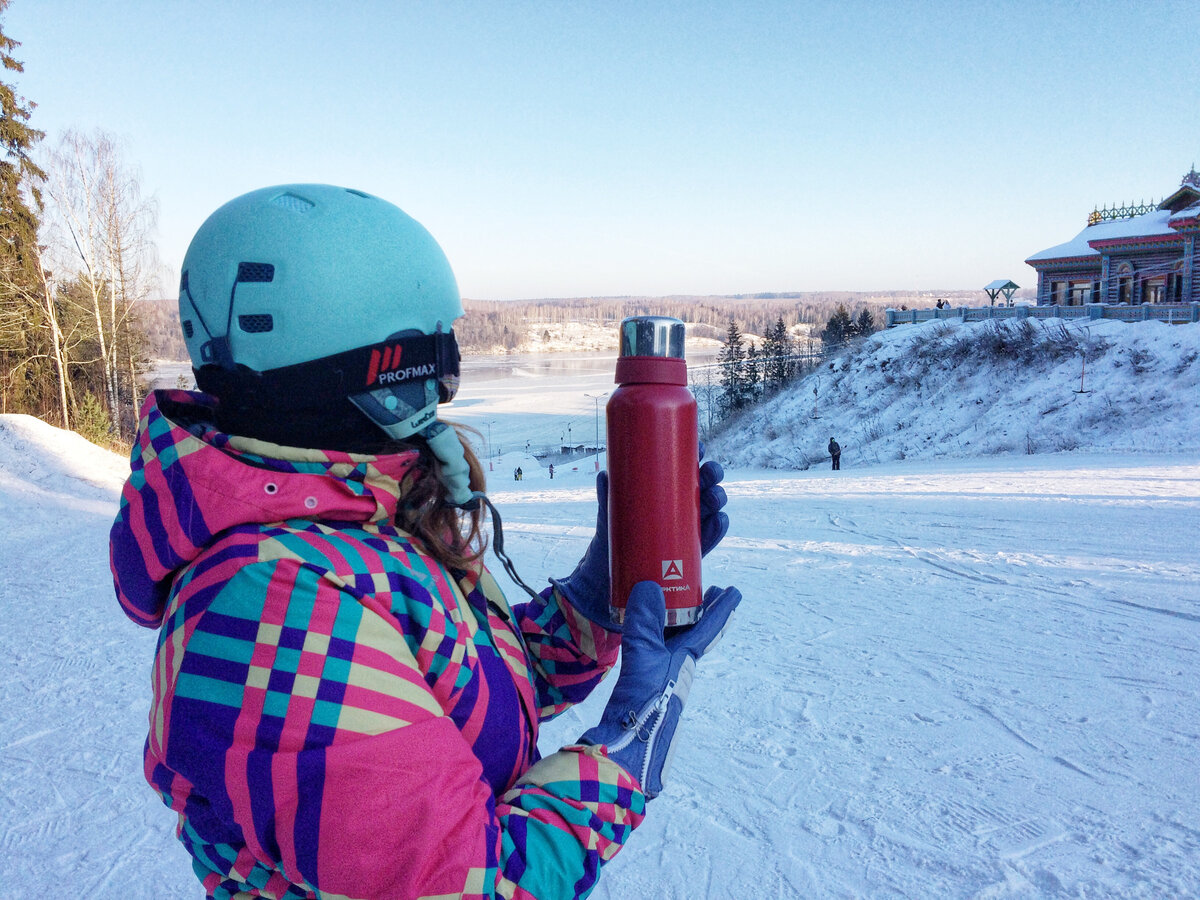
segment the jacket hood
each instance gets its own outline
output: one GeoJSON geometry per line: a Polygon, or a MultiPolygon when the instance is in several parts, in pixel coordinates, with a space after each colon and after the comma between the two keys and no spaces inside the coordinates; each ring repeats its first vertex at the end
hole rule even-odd
{"type": "Polygon", "coordinates": [[[110,560],[117,597],[126,615],[141,626],[159,627],[175,574],[196,559],[220,532],[239,525],[276,523],[295,518],[360,523],[388,521],[394,518],[402,492],[401,483],[417,461],[416,451],[380,456],[284,447],[217,432],[211,424],[216,400],[205,394],[181,391],[155,391],[142,404],[137,440],[131,452],[131,473],[123,488],[120,509],[110,532],[110,560]]]}

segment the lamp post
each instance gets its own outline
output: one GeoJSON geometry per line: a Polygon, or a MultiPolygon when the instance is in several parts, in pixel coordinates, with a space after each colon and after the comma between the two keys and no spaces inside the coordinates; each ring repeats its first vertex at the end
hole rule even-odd
{"type": "Polygon", "coordinates": [[[485,422],[488,430],[488,452],[487,452],[489,467],[489,471],[494,471],[493,462],[492,444],[491,435],[491,426],[494,422],[490,420],[485,422]]]}
{"type": "Polygon", "coordinates": [[[595,470],[599,472],[599,456],[598,425],[598,406],[599,400],[607,396],[607,392],[595,395],[585,393],[585,396],[594,400],[595,424],[595,448],[596,453],[595,462],[595,470]]]}

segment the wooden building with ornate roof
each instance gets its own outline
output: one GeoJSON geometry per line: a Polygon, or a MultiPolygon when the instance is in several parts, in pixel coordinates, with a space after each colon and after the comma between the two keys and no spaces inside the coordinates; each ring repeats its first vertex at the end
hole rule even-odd
{"type": "Polygon", "coordinates": [[[1124,205],[1092,210],[1086,228],[1068,242],[1038,252],[1025,261],[1038,272],[1037,304],[1044,305],[1175,303],[1200,303],[1200,175],[1193,166],[1176,191],[1157,204],[1124,205]]]}

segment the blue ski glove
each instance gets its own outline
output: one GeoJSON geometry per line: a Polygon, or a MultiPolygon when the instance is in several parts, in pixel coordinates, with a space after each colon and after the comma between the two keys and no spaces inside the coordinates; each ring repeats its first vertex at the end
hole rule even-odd
{"type": "Polygon", "coordinates": [[[609,630],[620,630],[620,625],[613,621],[610,606],[609,544],[608,536],[608,471],[602,471],[596,476],[598,507],[596,531],[576,569],[564,579],[551,579],[574,608],[587,618],[609,630]]]}
{"type": "MultiPolygon", "coordinates": [[[[613,621],[610,609],[610,581],[608,527],[608,472],[604,470],[596,476],[598,507],[596,532],[576,569],[567,578],[551,579],[575,609],[590,620],[609,630],[620,631],[621,625],[613,621]]],[[[723,468],[714,460],[700,466],[699,475],[700,497],[700,536],[702,557],[715,547],[730,528],[728,515],[721,511],[727,502],[727,496],[720,483],[724,476],[723,468]]],[[[704,447],[701,443],[698,456],[703,459],[704,447]]]]}
{"type": "Polygon", "coordinates": [[[736,588],[709,587],[704,598],[701,618],[696,624],[683,629],[673,629],[670,637],[664,635],[666,615],[664,594],[656,583],[648,581],[636,584],[629,598],[622,640],[621,672],[599,724],[583,734],[581,743],[607,745],[608,756],[637,778],[648,800],[660,794],[672,759],[677,726],[691,685],[697,660],[718,642],[742,596],[736,588]]]}
{"type": "MultiPolygon", "coordinates": [[[[706,555],[718,544],[728,531],[730,522],[727,514],[720,511],[727,503],[727,495],[720,483],[724,476],[723,467],[717,462],[711,460],[702,464],[699,471],[700,505],[700,532],[701,556],[706,555]]],[[[704,449],[701,443],[700,454],[702,460],[704,449]]]]}

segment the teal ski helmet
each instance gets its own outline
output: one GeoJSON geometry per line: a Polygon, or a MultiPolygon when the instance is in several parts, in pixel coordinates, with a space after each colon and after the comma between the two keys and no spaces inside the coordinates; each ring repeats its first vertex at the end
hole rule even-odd
{"type": "MultiPolygon", "coordinates": [[[[180,321],[199,388],[218,397],[218,423],[223,429],[275,442],[332,449],[356,449],[373,438],[423,436],[443,462],[443,478],[467,470],[456,435],[436,419],[436,404],[452,399],[458,384],[458,351],[451,327],[464,312],[454,276],[442,249],[426,229],[393,204],[364,192],[330,185],[296,184],[265,188],[242,195],[221,206],[200,227],[184,256],[179,293],[180,321]]],[[[459,485],[451,487],[456,500],[470,495],[459,485]]]]}

